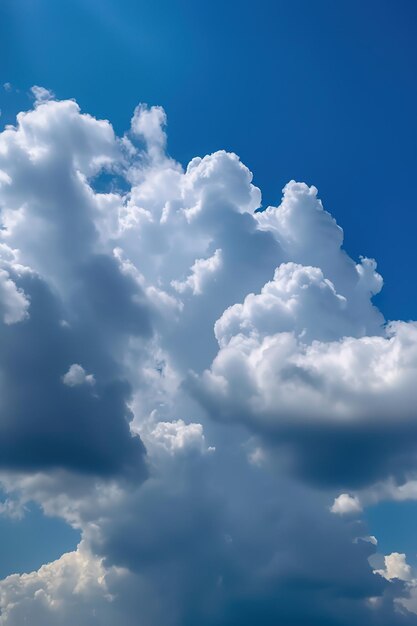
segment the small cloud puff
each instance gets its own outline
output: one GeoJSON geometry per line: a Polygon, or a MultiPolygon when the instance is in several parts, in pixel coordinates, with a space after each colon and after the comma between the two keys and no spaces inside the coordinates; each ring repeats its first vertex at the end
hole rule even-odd
{"type": "Polygon", "coordinates": [[[340,515],[353,515],[362,512],[362,507],[359,500],[356,496],[352,496],[346,493],[343,493],[336,498],[330,510],[332,513],[340,515]]]}
{"type": "Polygon", "coordinates": [[[158,422],[151,433],[151,438],[152,442],[162,446],[165,450],[171,454],[175,454],[179,452],[194,450],[203,453],[207,451],[214,451],[213,447],[207,448],[203,431],[203,426],[199,423],[191,423],[187,424],[181,419],[170,422],[158,422]]]}
{"type": "Polygon", "coordinates": [[[53,92],[52,91],[40,86],[35,85],[31,87],[31,91],[32,93],[35,98],[36,102],[44,102],[53,99],[55,96],[53,92]]]}
{"type": "Polygon", "coordinates": [[[86,373],[85,369],[79,364],[72,364],[69,369],[67,373],[62,377],[62,382],[66,385],[72,387],[86,384],[89,385],[95,385],[95,380],[94,375],[86,373]]]}
{"type": "Polygon", "coordinates": [[[146,144],[149,156],[152,160],[157,161],[163,158],[166,144],[166,135],[163,129],[166,124],[166,115],[164,109],[159,106],[155,106],[149,107],[144,104],[140,104],[135,110],[131,122],[131,130],[133,135],[142,138],[146,144]]]}
{"type": "Polygon", "coordinates": [[[395,552],[384,557],[385,568],[373,571],[376,573],[390,581],[394,579],[398,579],[404,581],[410,581],[412,578],[412,570],[410,565],[406,561],[406,554],[395,552]]]}

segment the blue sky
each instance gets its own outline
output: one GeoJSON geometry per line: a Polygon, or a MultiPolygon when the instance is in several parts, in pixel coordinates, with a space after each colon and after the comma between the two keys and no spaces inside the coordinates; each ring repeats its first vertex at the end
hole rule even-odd
{"type": "MultiPolygon", "coordinates": [[[[417,54],[415,35],[416,6],[412,0],[351,2],[313,1],[305,0],[251,3],[238,1],[201,3],[159,0],[155,2],[74,0],[58,3],[46,0],[5,0],[1,6],[2,77],[25,93],[33,83],[52,88],[59,97],[73,97],[90,113],[111,120],[117,131],[124,132],[137,101],[163,105],[170,120],[169,149],[184,164],[196,154],[202,155],[221,148],[235,151],[255,174],[255,181],[262,188],[265,204],[277,203],[283,186],[291,177],[317,186],[326,204],[345,228],[347,247],[354,256],[365,254],[377,258],[386,286],[380,300],[388,317],[416,318],[417,301],[407,290],[409,278],[402,268],[417,264],[414,242],[415,210],[410,185],[414,178],[417,160],[416,135],[417,86],[414,77],[417,54]]],[[[15,114],[13,98],[3,98],[4,117],[15,114]]]]}
{"type": "Polygon", "coordinates": [[[32,506],[27,510],[22,518],[11,521],[6,518],[0,519],[2,569],[0,574],[3,578],[13,572],[22,572],[36,570],[46,560],[52,560],[60,557],[64,549],[72,549],[77,543],[80,535],[64,522],[55,518],[47,520],[40,510],[32,506]]]}
{"type": "MultiPolygon", "coordinates": [[[[215,625],[233,626],[254,610],[266,626],[278,619],[343,626],[334,604],[326,597],[315,600],[310,589],[335,585],[337,600],[360,596],[363,604],[345,609],[351,626],[368,618],[370,596],[387,612],[374,624],[413,624],[417,609],[402,615],[392,609],[406,591],[417,607],[416,575],[394,576],[388,564],[377,582],[357,541],[359,533],[377,536],[379,556],[404,552],[411,568],[417,567],[414,398],[414,326],[385,330],[385,320],[417,320],[417,299],[412,279],[417,262],[415,181],[417,164],[417,5],[411,0],[332,1],[328,0],[193,2],[182,0],[3,0],[0,6],[0,127],[16,123],[16,113],[31,110],[12,139],[4,133],[5,152],[0,152],[0,200],[5,261],[0,258],[0,314],[3,318],[2,384],[5,390],[3,446],[0,479],[5,501],[26,514],[22,520],[4,512],[0,519],[1,575],[27,572],[69,553],[67,578],[100,570],[119,601],[103,626],[134,618],[136,587],[159,598],[173,568],[183,573],[173,593],[173,626],[193,624],[208,601],[215,625]],[[250,222],[259,197],[243,167],[219,150],[236,153],[262,192],[262,208],[280,206],[284,186],[293,179],[316,187],[325,208],[344,230],[346,257],[339,249],[339,232],[307,187],[287,186],[277,227],[273,210],[250,222]],[[288,581],[270,562],[262,569],[254,554],[282,553],[275,525],[284,505],[275,490],[294,502],[288,516],[294,523],[278,527],[290,547],[288,581]],[[315,544],[349,562],[349,574],[340,582],[330,558],[317,580],[311,569],[315,544]],[[289,332],[297,338],[294,352],[278,343],[288,370],[268,354],[258,363],[256,354],[289,332]],[[211,574],[226,582],[224,596],[203,597],[211,574]],[[245,562],[226,553],[214,529],[248,556],[245,562]],[[300,611],[276,598],[297,593],[297,582],[304,588],[300,611]],[[193,529],[202,526],[214,558],[194,543],[193,529]],[[178,174],[194,157],[216,154],[195,166],[195,174],[178,174]],[[91,124],[71,106],[70,99],[95,120],[109,120],[110,126],[91,124]],[[269,573],[261,595],[256,567],[269,573]],[[248,539],[265,524],[265,536],[259,544],[248,539]],[[247,503],[240,485],[240,474],[250,485],[247,503]],[[376,258],[384,289],[374,267],[360,257],[376,258]],[[130,572],[126,585],[119,580],[119,566],[130,572]],[[207,573],[194,582],[190,573],[196,567],[207,573]],[[305,535],[301,520],[317,520],[305,535]],[[270,320],[265,293],[275,302],[270,320]],[[245,599],[235,596],[238,585],[248,590],[245,599]],[[303,296],[300,285],[308,285],[312,296],[303,296]],[[294,308],[285,300],[294,288],[294,308]],[[143,546],[135,534],[136,526],[143,532],[143,546]],[[169,530],[160,521],[174,516],[169,530]],[[51,91],[32,93],[34,84],[51,91]],[[137,436],[130,439],[127,421],[137,436]],[[219,468],[209,464],[215,453],[219,468]],[[236,521],[248,514],[247,525],[236,521]]],[[[105,612],[92,585],[79,614],[65,599],[62,624],[105,612]]],[[[144,625],[157,626],[166,618],[164,603],[160,616],[145,608],[144,625]]],[[[25,605],[26,583],[20,579],[6,588],[25,605]]],[[[21,608],[13,608],[0,625],[15,626],[21,608]]],[[[34,614],[44,626],[55,618],[36,605],[34,614]]]]}

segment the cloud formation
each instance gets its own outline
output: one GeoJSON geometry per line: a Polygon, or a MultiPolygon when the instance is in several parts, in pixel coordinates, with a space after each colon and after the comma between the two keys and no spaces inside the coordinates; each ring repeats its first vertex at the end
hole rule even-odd
{"type": "Polygon", "coordinates": [[[356,496],[352,496],[348,494],[343,493],[338,496],[335,500],[330,510],[333,513],[341,515],[354,515],[362,512],[362,507],[359,500],[356,496]]]}
{"type": "Polygon", "coordinates": [[[17,124],[0,133],[0,206],[3,224],[0,233],[0,450],[1,480],[11,511],[35,500],[48,516],[60,516],[82,533],[78,549],[30,574],[12,575],[0,582],[0,625],[17,626],[30,618],[32,626],[103,625],[185,626],[298,625],[342,626],[416,624],[411,573],[401,555],[386,557],[385,568],[374,572],[368,561],[377,549],[360,517],[362,500],[351,490],[374,487],[388,480],[395,486],[415,471],[417,325],[411,322],[387,322],[371,300],[383,287],[373,259],[353,261],[343,249],[343,232],[317,198],[317,189],[292,181],[284,188],[281,205],[258,211],[262,195],[237,155],[223,151],[192,159],[185,169],[166,153],[166,115],[161,107],[137,106],[128,133],[117,138],[110,123],[81,112],[75,101],[56,101],[52,93],[36,86],[34,109],[17,115],[17,124]]]}

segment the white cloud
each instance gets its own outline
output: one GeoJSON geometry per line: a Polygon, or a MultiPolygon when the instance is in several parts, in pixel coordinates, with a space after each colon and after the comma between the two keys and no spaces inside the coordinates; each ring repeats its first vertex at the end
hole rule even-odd
{"type": "Polygon", "coordinates": [[[309,187],[304,183],[292,181],[284,187],[282,203],[277,207],[269,207],[263,212],[257,212],[255,216],[261,229],[272,233],[283,248],[289,260],[304,265],[309,265],[320,268],[324,276],[332,282],[337,292],[347,298],[350,314],[355,321],[362,326],[362,333],[379,333],[383,319],[381,315],[372,304],[370,297],[381,290],[383,282],[381,277],[376,271],[376,264],[372,259],[362,258],[360,263],[355,263],[342,248],[343,240],[343,231],[329,213],[323,209],[323,205],[317,197],[317,189],[313,186],[309,187]]]}
{"type": "Polygon", "coordinates": [[[22,321],[29,316],[28,310],[30,305],[30,301],[22,289],[18,288],[11,278],[8,272],[4,269],[0,269],[0,311],[5,324],[14,324],[22,321]]]}
{"type": "MultiPolygon", "coordinates": [[[[27,622],[28,618],[33,626],[42,626],[59,623],[65,626],[69,626],[76,621],[87,619],[100,620],[100,623],[107,624],[112,623],[106,620],[106,612],[111,611],[112,598],[107,589],[106,578],[108,573],[103,566],[102,560],[94,557],[82,543],[76,551],[65,554],[58,560],[43,566],[37,571],[20,575],[16,574],[9,576],[0,582],[0,625],[16,626],[27,622]]],[[[114,569],[112,574],[117,576],[118,572],[114,569]]]]}
{"type": "Polygon", "coordinates": [[[358,497],[343,493],[336,497],[330,510],[332,513],[340,515],[354,515],[362,512],[362,507],[358,497]]]}
{"type": "Polygon", "coordinates": [[[401,553],[394,552],[384,557],[385,567],[383,570],[375,570],[375,572],[388,580],[399,579],[399,580],[408,581],[412,579],[412,571],[410,565],[406,561],[406,555],[401,553]]]}
{"type": "Polygon", "coordinates": [[[172,454],[183,451],[194,450],[201,452],[209,450],[213,452],[214,448],[207,448],[203,431],[203,426],[198,423],[191,423],[187,424],[181,419],[170,422],[158,422],[148,438],[148,443],[152,438],[152,443],[160,445],[168,452],[172,454]]]}
{"type": "Polygon", "coordinates": [[[239,335],[263,337],[281,332],[294,331],[306,341],[323,337],[337,337],[350,325],[351,321],[345,311],[347,307],[347,299],[336,293],[334,286],[329,280],[325,279],[320,269],[291,263],[279,265],[275,272],[273,280],[266,283],[259,294],[249,294],[242,303],[229,307],[215,325],[215,334],[220,346],[225,347],[234,335],[239,335]]]}
{"type": "Polygon", "coordinates": [[[222,254],[221,249],[217,249],[212,256],[206,259],[197,259],[191,267],[191,273],[185,281],[171,281],[172,286],[179,292],[183,293],[190,289],[194,295],[199,295],[203,292],[205,283],[213,277],[217,272],[221,270],[222,264],[222,254]]]}
{"type": "Polygon", "coordinates": [[[72,387],[85,384],[90,385],[95,385],[95,380],[94,375],[86,373],[85,369],[79,364],[72,364],[69,369],[66,373],[62,378],[63,383],[68,386],[72,387]]]}
{"type": "Polygon", "coordinates": [[[416,392],[413,382],[417,367],[417,324],[397,322],[389,325],[385,336],[363,337],[358,338],[350,337],[331,342],[314,341],[307,345],[292,332],[273,333],[264,337],[259,333],[252,333],[246,337],[240,333],[232,337],[228,344],[220,350],[213,363],[211,371],[205,373],[204,380],[209,391],[216,389],[227,399],[236,392],[236,403],[246,400],[249,414],[253,408],[260,412],[258,419],[269,420],[271,427],[289,419],[303,421],[308,407],[308,419],[313,416],[318,420],[346,424],[353,421],[380,423],[383,428],[386,420],[414,420],[413,400],[416,392]],[[238,395],[238,374],[245,383],[238,395]],[[400,397],[407,399],[398,411],[398,401],[400,397]],[[276,395],[279,390],[280,401],[276,402],[276,395]]]}
{"type": "Polygon", "coordinates": [[[36,102],[42,102],[50,100],[54,98],[54,95],[52,91],[40,86],[35,85],[31,87],[31,91],[33,95],[35,98],[36,102]]]}
{"type": "MultiPolygon", "coordinates": [[[[262,200],[251,173],[236,154],[221,151],[193,160],[184,168],[166,154],[165,112],[159,107],[137,107],[128,136],[117,138],[110,123],[82,113],[74,101],[59,102],[39,87],[35,109],[18,115],[17,124],[0,134],[0,203],[4,225],[0,233],[0,304],[8,302],[9,323],[0,326],[0,433],[1,478],[10,503],[37,502],[47,515],[60,516],[83,533],[81,547],[30,574],[15,575],[0,582],[1,625],[19,626],[27,620],[34,626],[72,625],[135,626],[198,624],[209,626],[250,621],[334,624],[360,626],[370,620],[369,598],[377,598],[371,613],[379,626],[396,624],[389,583],[372,573],[367,557],[376,549],[372,541],[355,541],[358,527],[329,512],[329,483],[356,491],[360,496],[338,495],[331,510],[336,513],[359,513],[363,495],[355,487],[403,474],[415,466],[414,440],[417,360],[417,325],[400,321],[385,327],[383,315],[372,305],[372,296],[383,287],[373,259],[353,261],[342,248],[343,232],[321,205],[315,188],[291,181],[285,188],[281,205],[254,214],[262,200]],[[97,174],[108,192],[94,190],[97,174]]],[[[406,561],[386,561],[385,577],[408,583],[406,561]]]]}
{"type": "Polygon", "coordinates": [[[146,143],[148,153],[152,160],[159,160],[164,158],[164,152],[166,145],[166,135],[163,128],[166,124],[166,115],[164,109],[159,106],[153,106],[149,108],[145,105],[141,104],[135,110],[131,122],[131,129],[133,134],[144,139],[146,143]]]}
{"type": "MultiPolygon", "coordinates": [[[[293,331],[262,334],[263,327],[268,328],[268,309],[254,329],[247,325],[225,343],[221,329],[230,327],[234,311],[218,322],[217,333],[222,343],[210,369],[200,378],[194,377],[192,384],[197,398],[219,419],[242,422],[273,441],[291,444],[297,465],[307,462],[306,469],[312,476],[335,463],[343,463],[343,476],[334,471],[335,480],[344,481],[352,472],[348,465],[350,453],[345,440],[350,437],[358,446],[365,446],[367,458],[360,467],[357,481],[367,482],[370,475],[380,474],[381,478],[388,477],[400,461],[405,462],[411,472],[417,461],[409,435],[417,426],[414,407],[417,399],[414,381],[417,373],[417,324],[398,322],[388,325],[383,336],[345,337],[329,342],[316,340],[305,343],[303,333],[299,336],[293,331]],[[378,443],[385,434],[393,431],[397,434],[389,449],[378,443]],[[327,467],[320,442],[329,442],[327,467]],[[308,444],[312,436],[316,442],[317,449],[308,444]]],[[[281,318],[276,316],[278,331],[281,318]]],[[[247,301],[241,310],[247,310],[247,301]]]]}

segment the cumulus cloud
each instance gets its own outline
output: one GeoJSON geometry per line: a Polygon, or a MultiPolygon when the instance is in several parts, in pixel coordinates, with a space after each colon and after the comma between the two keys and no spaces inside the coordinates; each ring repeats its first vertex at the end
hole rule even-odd
{"type": "MultiPolygon", "coordinates": [[[[110,167],[120,156],[120,147],[110,124],[81,113],[75,101],[38,101],[35,109],[18,115],[16,128],[9,126],[0,135],[0,167],[6,184],[1,187],[0,204],[3,227],[1,233],[0,310],[5,323],[0,330],[3,349],[0,366],[2,392],[0,425],[2,466],[15,468],[70,467],[84,472],[109,473],[131,464],[144,471],[144,449],[138,437],[132,438],[128,423],[130,414],[128,403],[131,390],[124,371],[122,352],[131,336],[145,336],[151,333],[150,317],[140,287],[121,271],[111,252],[103,248],[95,221],[99,222],[102,195],[94,192],[87,180],[104,168],[110,167]],[[83,384],[71,391],[60,381],[70,365],[80,362],[101,378],[94,397],[83,384]]],[[[73,370],[66,381],[75,380],[73,370]]],[[[85,382],[93,382],[87,373],[85,382]]]]}
{"type": "Polygon", "coordinates": [[[72,387],[85,384],[91,385],[95,385],[95,380],[94,375],[86,373],[85,369],[79,364],[72,364],[69,369],[66,373],[62,378],[63,383],[68,386],[72,387]]]}
{"type": "Polygon", "coordinates": [[[345,319],[344,312],[347,302],[346,298],[337,293],[332,283],[324,277],[320,269],[291,263],[283,263],[275,271],[273,280],[266,283],[259,294],[249,294],[242,304],[235,304],[227,309],[215,325],[215,334],[221,348],[226,346],[234,335],[258,336],[265,337],[278,331],[282,332],[296,330],[297,335],[301,335],[305,341],[327,337],[339,337],[341,328],[345,329],[350,320],[345,319]]]}
{"type": "Polygon", "coordinates": [[[406,555],[395,552],[384,557],[385,568],[381,570],[376,570],[376,573],[382,576],[388,580],[397,579],[407,581],[411,579],[411,567],[407,564],[406,559],[406,555]]]}
{"type": "Polygon", "coordinates": [[[217,249],[212,256],[206,259],[197,259],[191,267],[191,274],[183,282],[175,280],[171,282],[172,285],[178,292],[183,293],[190,289],[194,295],[198,295],[202,293],[206,281],[217,272],[221,269],[222,263],[222,256],[221,249],[217,249]]]}
{"type": "MultiPolygon", "coordinates": [[[[182,419],[171,422],[158,422],[153,430],[151,434],[153,442],[159,444],[167,451],[174,454],[179,451],[190,450],[195,449],[203,453],[206,449],[205,438],[202,425],[198,423],[194,423],[186,424],[182,419]]],[[[214,452],[214,448],[210,447],[209,450],[214,452]]]]}
{"type": "Polygon", "coordinates": [[[5,324],[13,324],[21,321],[28,317],[28,311],[30,302],[23,290],[17,287],[6,270],[0,269],[0,309],[2,309],[2,316],[5,324]]]}
{"type": "Polygon", "coordinates": [[[383,560],[384,564],[383,568],[374,570],[374,573],[384,578],[389,581],[394,588],[400,580],[403,584],[402,589],[396,598],[394,596],[394,602],[397,609],[399,611],[417,614],[417,578],[415,569],[407,563],[406,554],[395,552],[385,556],[383,560]]]}
{"type": "Polygon", "coordinates": [[[139,105],[135,110],[131,122],[131,128],[133,135],[141,138],[145,141],[148,155],[154,160],[159,160],[163,158],[166,144],[166,135],[163,128],[166,124],[166,115],[163,108],[159,106],[153,106],[149,108],[145,105],[139,105]]]}
{"type": "MultiPolygon", "coordinates": [[[[68,626],[76,620],[90,619],[90,623],[111,624],[105,612],[111,612],[112,597],[108,592],[106,580],[110,572],[103,567],[102,560],[95,557],[81,544],[76,551],[65,554],[58,560],[43,566],[37,571],[20,575],[12,575],[0,582],[0,624],[10,626],[25,623],[30,615],[31,624],[38,626],[45,624],[59,623],[68,626]]],[[[121,577],[122,573],[115,570],[112,575],[121,577]]]]}
{"type": "Polygon", "coordinates": [[[351,515],[357,514],[362,512],[362,507],[358,498],[345,493],[342,493],[335,499],[331,508],[331,512],[336,514],[343,515],[351,515]]]}
{"type": "Polygon", "coordinates": [[[40,102],[50,100],[54,98],[54,96],[53,92],[41,86],[34,85],[36,86],[32,86],[31,91],[33,95],[35,98],[36,102],[40,102]]]}
{"type": "Polygon", "coordinates": [[[117,138],[110,123],[81,112],[75,101],[57,101],[49,91],[36,87],[34,109],[17,115],[17,124],[0,133],[0,327],[0,476],[10,510],[24,511],[26,503],[36,501],[47,515],[61,517],[83,534],[80,547],[35,572],[11,576],[0,582],[1,624],[5,626],[79,624],[166,626],[297,625],[344,626],[417,624],[412,608],[413,578],[402,555],[386,557],[384,568],[374,574],[368,560],[377,549],[359,515],[365,499],[350,490],[397,482],[417,466],[413,433],[417,434],[415,377],[417,366],[417,325],[411,322],[386,322],[371,300],[383,287],[373,259],[352,260],[343,249],[343,232],[319,201],[316,188],[292,181],[285,187],[281,204],[258,212],[262,198],[250,171],[235,154],[222,151],[194,159],[184,168],[166,153],[166,115],[161,107],[138,106],[126,136],[117,138]],[[100,180],[110,181],[107,192],[98,190],[100,180]]]}
{"type": "Polygon", "coordinates": [[[293,449],[295,463],[300,464],[300,470],[319,475],[334,468],[333,478],[340,484],[356,484],[395,474],[400,475],[416,466],[415,448],[409,437],[416,429],[414,380],[417,362],[415,358],[417,327],[412,323],[397,322],[387,326],[382,336],[349,337],[329,342],[315,340],[308,344],[293,331],[280,332],[262,337],[261,333],[237,334],[219,351],[210,370],[205,372],[200,381],[193,381],[196,394],[212,413],[225,420],[239,420],[273,440],[287,444],[293,449]],[[361,475],[356,475],[349,466],[349,457],[354,447],[364,452],[364,463],[357,467],[361,475]],[[386,437],[391,437],[389,451],[383,443],[386,437]]]}

